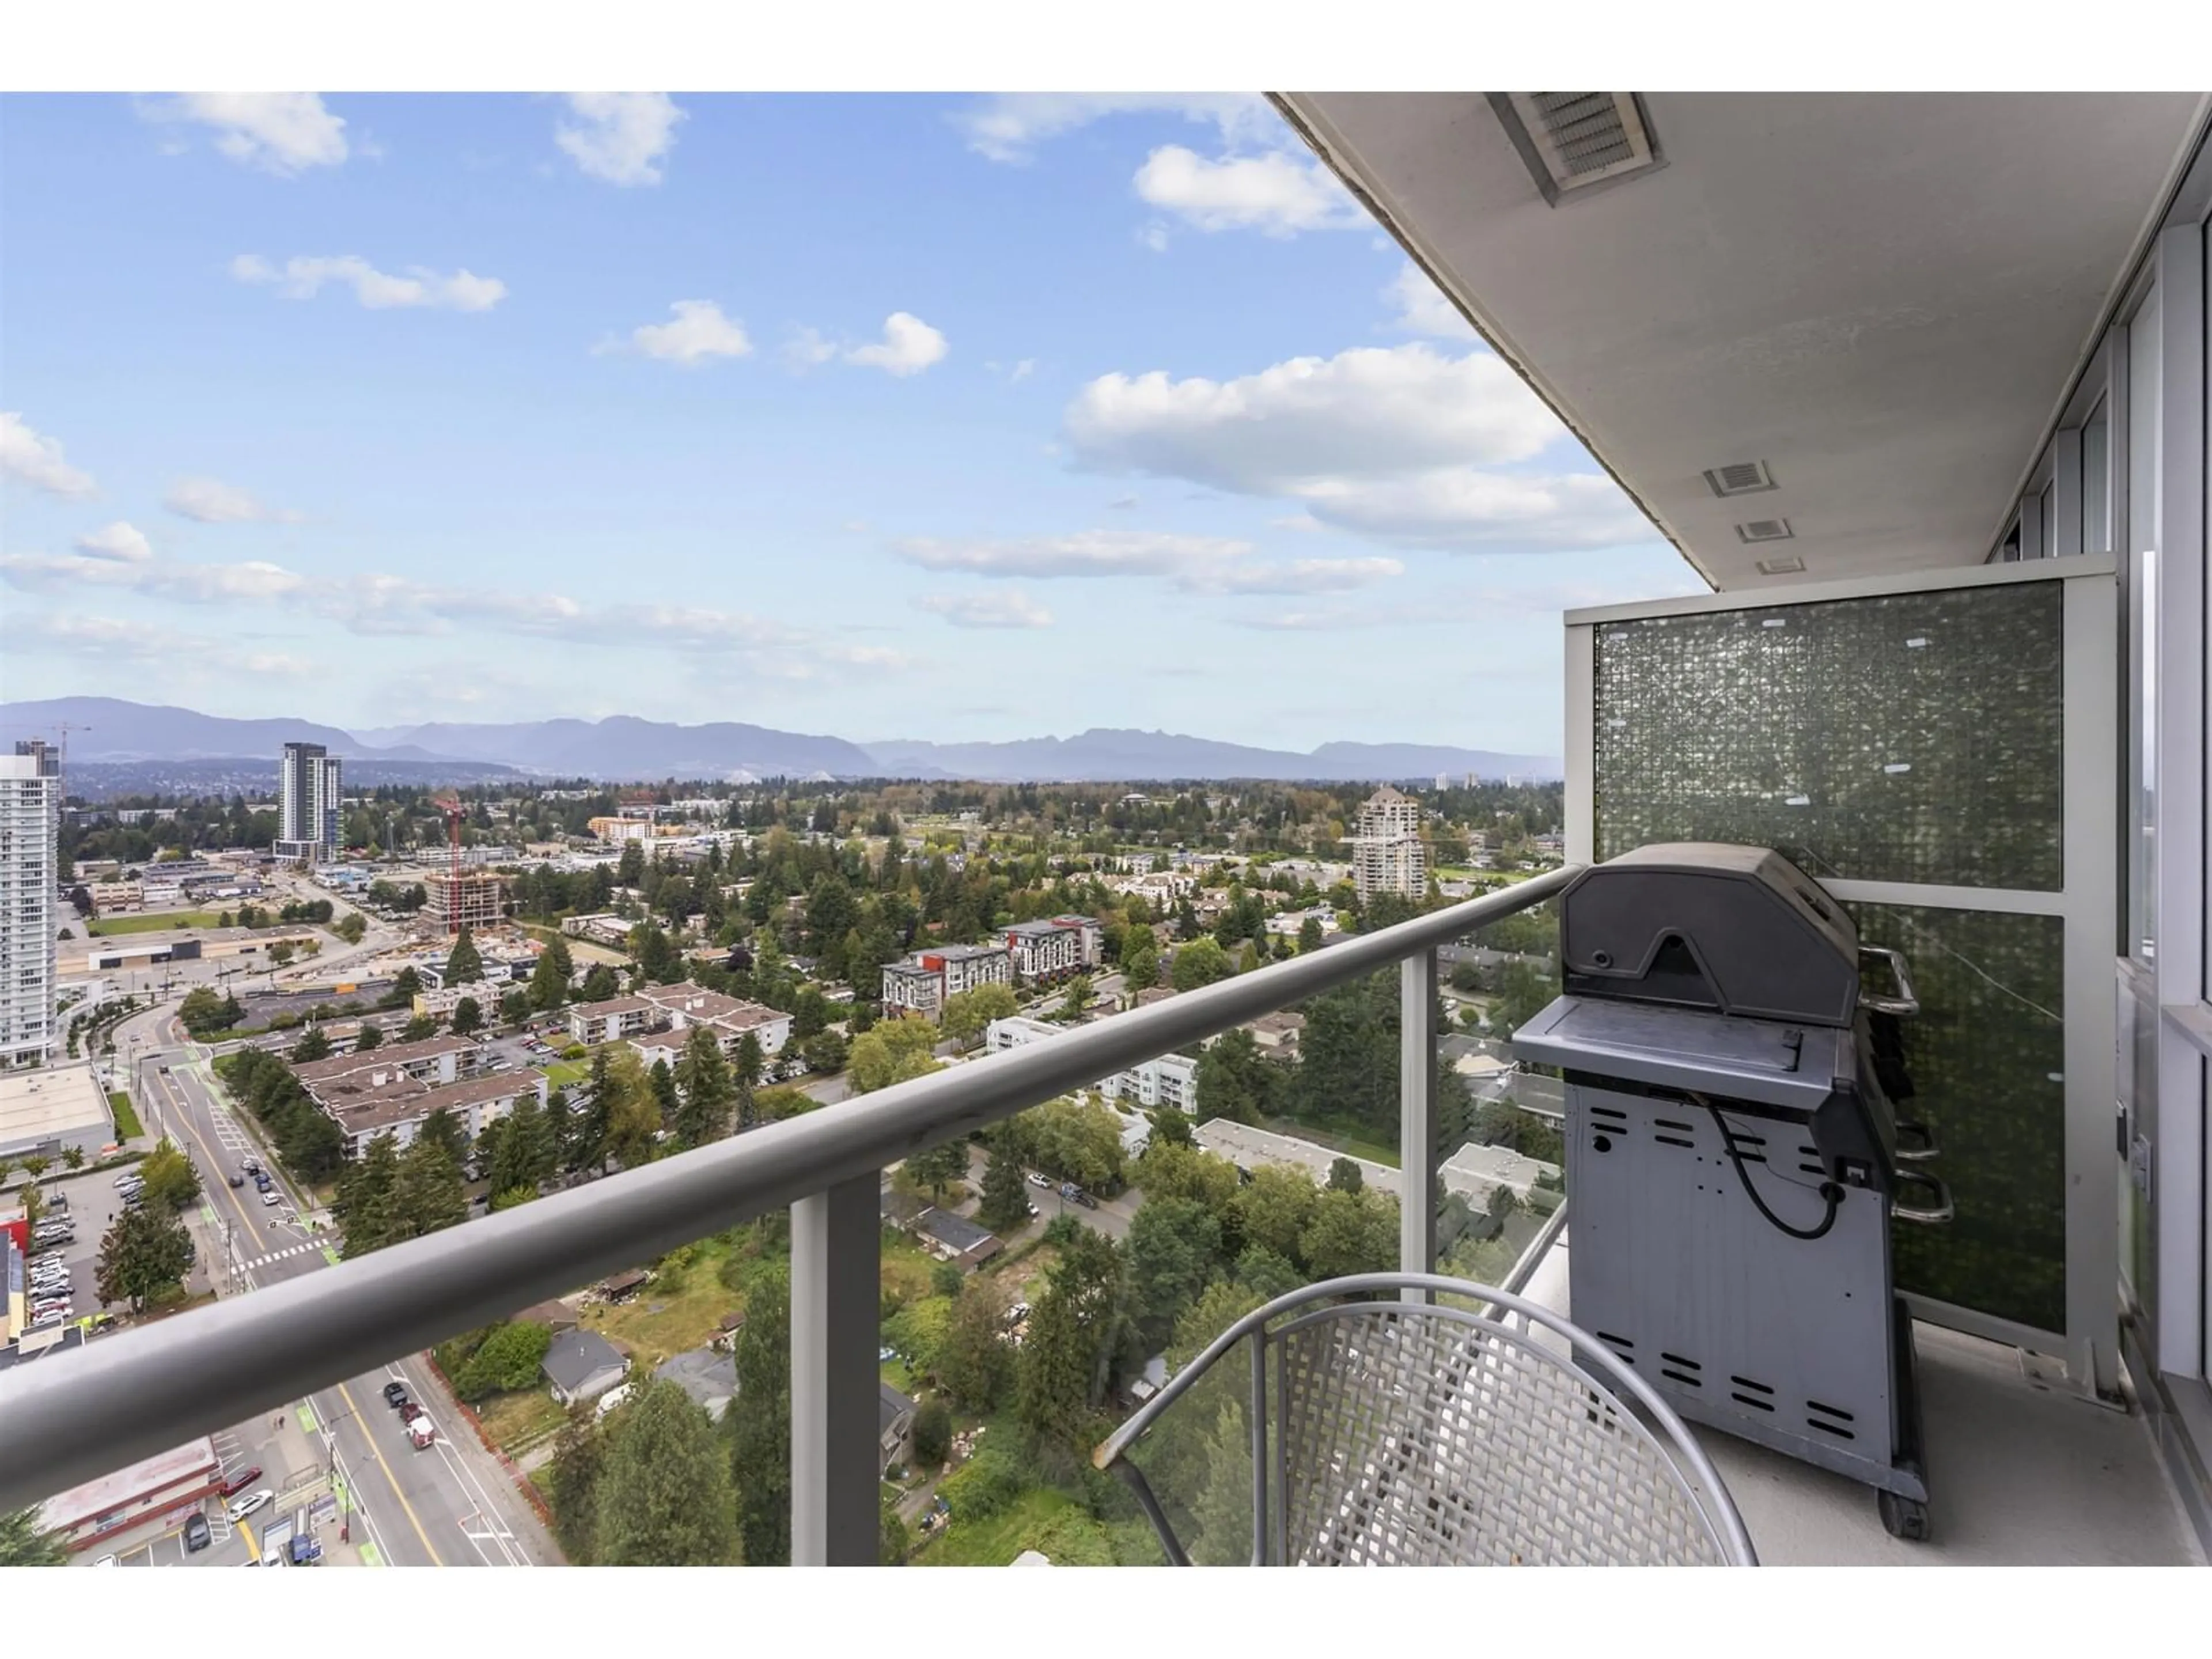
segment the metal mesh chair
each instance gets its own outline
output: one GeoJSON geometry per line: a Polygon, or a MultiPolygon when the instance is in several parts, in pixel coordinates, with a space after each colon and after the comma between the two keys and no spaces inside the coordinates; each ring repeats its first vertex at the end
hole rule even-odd
{"type": "Polygon", "coordinates": [[[1327,1280],[1282,1297],[1236,1322],[1096,1451],[1093,1462],[1123,1476],[1145,1509],[1171,1563],[1191,1565],[1163,1506],[1130,1453],[1218,1363],[1241,1344],[1250,1352],[1251,1557],[1253,1565],[1757,1565],[1741,1521],[1716,1471],[1672,1409],[1596,1339],[1531,1302],[1488,1287],[1438,1276],[1385,1273],[1327,1280]],[[1482,1312],[1417,1300],[1344,1300],[1413,1291],[1474,1300],[1482,1312]]]}

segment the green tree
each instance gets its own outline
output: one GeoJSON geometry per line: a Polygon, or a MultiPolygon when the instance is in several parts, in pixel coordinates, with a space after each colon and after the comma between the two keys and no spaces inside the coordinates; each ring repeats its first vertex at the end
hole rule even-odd
{"type": "Polygon", "coordinates": [[[1128,991],[1133,997],[1136,993],[1154,988],[1158,981],[1159,964],[1157,944],[1147,927],[1138,943],[1125,946],[1120,966],[1128,991]]]}
{"type": "Polygon", "coordinates": [[[150,1299],[182,1282],[191,1266],[192,1250],[187,1234],[173,1213],[164,1213],[150,1202],[120,1213],[103,1237],[96,1267],[96,1288],[102,1303],[127,1304],[134,1312],[142,1311],[150,1299]]]}
{"type": "Polygon", "coordinates": [[[789,1565],[791,1477],[789,1277],[787,1265],[773,1260],[755,1269],[745,1290],[746,1321],[733,1347],[738,1389],[726,1413],[723,1425],[729,1442],[738,1527],[744,1562],[757,1566],[789,1565]]]}
{"type": "Polygon", "coordinates": [[[728,1133],[731,1103],[735,1091],[716,1031],[702,1024],[690,1028],[673,1079],[682,1099],[672,1122],[678,1146],[686,1150],[706,1145],[728,1133]]]}
{"type": "Polygon", "coordinates": [[[896,1489],[886,1486],[879,1496],[879,1538],[878,1565],[885,1566],[903,1565],[911,1548],[911,1535],[898,1510],[902,1494],[896,1489]]]}
{"type": "Polygon", "coordinates": [[[1127,1264],[1115,1239],[1080,1224],[1064,1240],[1030,1324],[1030,1334],[1022,1352],[1016,1403],[1017,1416],[1037,1447],[1053,1461],[1073,1462],[1088,1452],[1092,1417],[1103,1396],[1113,1364],[1130,1333],[1127,1264]]]}
{"type": "Polygon", "coordinates": [[[1318,1194],[1311,1218],[1299,1240],[1299,1252],[1310,1275],[1316,1280],[1357,1273],[1388,1271],[1396,1264],[1398,1251],[1398,1214],[1396,1202],[1370,1189],[1354,1192],[1330,1189],[1318,1194]]]}
{"type": "Polygon", "coordinates": [[[195,1167],[173,1142],[165,1137],[140,1164],[138,1172],[144,1183],[144,1200],[150,1206],[159,1207],[172,1214],[181,1212],[199,1198],[203,1186],[195,1167]]]}
{"type": "Polygon", "coordinates": [[[1330,1190],[1355,1194],[1360,1192],[1364,1185],[1364,1176],[1359,1164],[1348,1157],[1339,1157],[1331,1164],[1327,1183],[1330,1190]]]}
{"type": "Polygon", "coordinates": [[[501,994],[497,1006],[499,1018],[501,1024],[510,1027],[520,1027],[526,1022],[532,1011],[529,993],[526,988],[512,987],[501,994]]]}
{"type": "Polygon", "coordinates": [[[755,1092],[765,1073],[766,1057],[757,1036],[749,1030],[742,1036],[732,1059],[731,1077],[737,1100],[739,1127],[750,1127],[757,1119],[757,1105],[755,1092]]]}
{"type": "Polygon", "coordinates": [[[408,1230],[407,1237],[418,1237],[458,1224],[466,1218],[467,1201],[460,1169],[441,1146],[418,1139],[399,1157],[393,1199],[394,1211],[408,1230]]]}
{"type": "Polygon", "coordinates": [[[449,988],[479,982],[483,977],[483,962],[469,927],[464,926],[459,933],[444,969],[442,983],[449,988]]]}
{"type": "Polygon", "coordinates": [[[365,919],[357,912],[350,912],[333,925],[331,931],[349,945],[358,945],[365,936],[367,927],[365,919]]]}
{"type": "Polygon", "coordinates": [[[1399,1119],[1399,1054],[1401,1018],[1398,975],[1387,970],[1337,987],[1310,1000],[1300,1042],[1301,1057],[1285,1100],[1293,1115],[1314,1120],[1353,1119],[1369,1126],[1389,1144],[1395,1145],[1399,1119]]]}
{"type": "Polygon", "coordinates": [[[469,1138],[464,1123],[448,1109],[441,1106],[428,1113],[417,1132],[417,1139],[428,1140],[441,1146],[457,1165],[465,1163],[469,1151],[469,1138]]]}
{"type": "Polygon", "coordinates": [[[528,1000],[530,1007],[541,1011],[557,1009],[565,1000],[569,988],[567,973],[561,969],[550,946],[538,959],[528,984],[528,1000]]]}
{"type": "Polygon", "coordinates": [[[1093,995],[1092,981],[1088,975],[1078,973],[1069,982],[1056,1018],[1063,1023],[1073,1023],[1081,1020],[1088,1012],[1093,995]]]}
{"type": "Polygon", "coordinates": [[[454,1036],[465,1036],[480,1030],[483,1023],[482,1010],[477,1000],[471,997],[462,997],[456,1005],[452,1018],[452,1031],[454,1036]]]}
{"type": "Polygon", "coordinates": [[[1030,1218],[1025,1175],[1018,1159],[1007,1146],[1005,1135],[994,1135],[990,1143],[976,1218],[981,1224],[1004,1234],[1025,1225],[1030,1218]]]}
{"type": "Polygon", "coordinates": [[[64,1565],[70,1553],[59,1531],[42,1531],[38,1525],[40,1512],[37,1505],[24,1509],[0,1513],[0,1567],[46,1567],[64,1565]]]}
{"type": "Polygon", "coordinates": [[[714,1426],[703,1408],[671,1379],[657,1378],[647,1382],[624,1407],[612,1427],[596,1495],[597,1557],[604,1565],[678,1566],[726,1565],[734,1559],[737,1543],[730,1466],[718,1452],[714,1426]]]}
{"type": "Polygon", "coordinates": [[[1223,1117],[1239,1123],[1255,1124],[1275,1111],[1283,1091],[1284,1070],[1263,1056],[1251,1031],[1236,1027],[1201,1051],[1196,1070],[1196,1111],[1202,1121],[1223,1117]]]}
{"type": "Polygon", "coordinates": [[[289,1057],[294,1066],[302,1066],[329,1058],[332,1051],[332,1044],[318,1024],[311,1024],[290,1050],[289,1057]]]}
{"type": "Polygon", "coordinates": [[[912,1434],[915,1462],[924,1468],[941,1467],[949,1453],[952,1427],[951,1411],[942,1400],[932,1396],[918,1407],[914,1421],[912,1434]]]}
{"type": "Polygon", "coordinates": [[[836,1030],[823,1030],[807,1040],[802,1048],[804,1061],[810,1071],[824,1075],[833,1074],[843,1070],[848,1063],[849,1053],[847,1038],[836,1030]]]}
{"type": "MultiPolygon", "coordinates": [[[[1155,1136],[1141,1160],[1138,1174],[1148,1202],[1165,1199],[1193,1199],[1218,1217],[1230,1218],[1243,1182],[1238,1169],[1226,1159],[1210,1154],[1187,1142],[1180,1144],[1155,1136]]],[[[1170,1115],[1165,1109],[1158,1115],[1170,1115]]]]}
{"type": "Polygon", "coordinates": [[[619,855],[615,879],[618,885],[629,888],[637,888],[642,881],[645,867],[644,851],[641,843],[634,840],[624,842],[619,855]]]}
{"type": "Polygon", "coordinates": [[[491,1188],[499,1194],[519,1188],[535,1197],[542,1182],[550,1178],[557,1166],[557,1157],[550,1127],[535,1097],[526,1092],[506,1118],[504,1133],[499,1137],[489,1177],[491,1188]]]}
{"type": "Polygon", "coordinates": [[[531,1322],[511,1322],[492,1328],[453,1378],[455,1391],[463,1401],[477,1402],[495,1393],[534,1389],[539,1383],[541,1365],[551,1341],[551,1332],[546,1326],[531,1322]]]}
{"type": "Polygon", "coordinates": [[[848,1069],[854,1094],[867,1094],[941,1069],[932,1053],[937,1036],[936,1029],[925,1021],[914,1019],[885,1020],[855,1039],[850,1048],[848,1069]]]}
{"type": "Polygon", "coordinates": [[[279,939],[270,945],[267,954],[269,961],[276,967],[286,967],[292,962],[295,955],[295,947],[291,940],[279,939]]]}
{"type": "Polygon", "coordinates": [[[359,1053],[372,1051],[380,1046],[383,1040],[381,1027],[364,1020],[359,1026],[355,1045],[355,1052],[359,1053]]]}
{"type": "Polygon", "coordinates": [[[421,994],[422,984],[419,974],[411,964],[402,968],[395,976],[392,983],[378,1000],[379,1009],[390,1010],[409,1006],[414,997],[421,994]]]}
{"type": "Polygon", "coordinates": [[[606,1437],[599,1431],[589,1406],[573,1408],[557,1438],[551,1464],[552,1475],[549,1501],[553,1515],[555,1534],[570,1563],[592,1565],[598,1560],[598,1490],[605,1463],[606,1437]]]}
{"type": "Polygon", "coordinates": [[[603,1087],[595,1092],[594,1109],[603,1097],[606,1103],[605,1152],[626,1169],[641,1166],[653,1158],[655,1134],[661,1126],[660,1107],[642,1061],[635,1049],[624,1043],[609,1057],[603,1087]]]}
{"type": "Polygon", "coordinates": [[[959,1138],[909,1154],[902,1163],[906,1176],[915,1185],[941,1200],[945,1191],[965,1178],[969,1165],[966,1139],[959,1138]]]}
{"type": "Polygon", "coordinates": [[[1230,976],[1235,971],[1228,956],[1217,941],[1203,934],[1178,946],[1176,951],[1171,971],[1171,982],[1177,992],[1191,991],[1230,976]]]}
{"type": "Polygon", "coordinates": [[[1253,1171],[1249,1182],[1240,1188],[1232,1204],[1237,1234],[1248,1246],[1255,1245],[1291,1261],[1299,1260],[1301,1241],[1311,1220],[1319,1194],[1310,1178],[1299,1170],[1267,1165],[1253,1171]]]}
{"type": "Polygon", "coordinates": [[[1004,1339],[1009,1293],[1002,1279],[996,1275],[969,1275],[962,1286],[938,1353],[937,1372],[939,1384],[963,1410],[984,1414],[995,1410],[1006,1401],[1014,1378],[1015,1351],[1004,1339]]]}
{"type": "Polygon", "coordinates": [[[1221,1224],[1213,1212],[1195,1200],[1147,1197],[1130,1226],[1127,1244],[1128,1273],[1138,1328],[1148,1352],[1164,1344],[1182,1314],[1221,1267],[1221,1224]]]}
{"type": "Polygon", "coordinates": [[[435,1017],[428,1014],[418,1014],[410,1019],[401,1031],[400,1040],[404,1044],[428,1040],[437,1034],[439,1023],[435,1017]]]}
{"type": "Polygon", "coordinates": [[[1297,937],[1299,954],[1307,954],[1322,948],[1324,938],[1323,929],[1318,918],[1309,915],[1301,922],[1297,937]]]}
{"type": "Polygon", "coordinates": [[[672,1071],[665,1060],[656,1059],[647,1071],[647,1080],[658,1122],[657,1128],[665,1128],[672,1124],[681,1106],[672,1071]]]}
{"type": "Polygon", "coordinates": [[[179,1006],[179,1017],[191,1036],[203,1039],[239,1024],[244,1013],[234,997],[219,996],[214,989],[202,986],[187,992],[179,1006]]]}
{"type": "Polygon", "coordinates": [[[1012,986],[992,981],[946,998],[940,1013],[940,1025],[943,1034],[959,1042],[963,1048],[973,1044],[994,1020],[1015,1016],[1019,1007],[1012,986]]]}
{"type": "Polygon", "coordinates": [[[611,1000],[619,994],[619,987],[613,969],[605,963],[595,963],[586,973],[579,993],[579,1000],[587,1004],[611,1000]]]}

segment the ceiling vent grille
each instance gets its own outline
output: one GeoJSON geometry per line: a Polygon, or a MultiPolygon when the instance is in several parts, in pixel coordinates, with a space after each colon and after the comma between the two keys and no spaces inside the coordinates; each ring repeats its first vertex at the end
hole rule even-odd
{"type": "Polygon", "coordinates": [[[1795,556],[1785,556],[1778,557],[1759,560],[1758,568],[1762,574],[1771,576],[1804,573],[1806,568],[1803,558],[1795,556]]]}
{"type": "Polygon", "coordinates": [[[1565,199],[1665,165],[1639,94],[1605,92],[1490,93],[1491,103],[1547,202],[1555,206],[1565,199]]]}
{"type": "Polygon", "coordinates": [[[1753,520],[1734,526],[1741,541],[1747,544],[1753,544],[1792,539],[1795,533],[1787,520],[1780,519],[1753,520]]]}
{"type": "Polygon", "coordinates": [[[1777,485],[1765,463],[1761,460],[1731,464],[1706,471],[1703,475],[1716,496],[1725,498],[1775,489],[1777,485]]]}

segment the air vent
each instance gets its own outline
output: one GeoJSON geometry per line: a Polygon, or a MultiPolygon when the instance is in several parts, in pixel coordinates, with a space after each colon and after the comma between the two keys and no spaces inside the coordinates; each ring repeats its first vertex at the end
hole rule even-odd
{"type": "Polygon", "coordinates": [[[1767,543],[1794,538],[1794,532],[1788,520],[1780,519],[1753,520],[1735,526],[1736,532],[1742,542],[1747,544],[1767,543]]]}
{"type": "Polygon", "coordinates": [[[1715,495],[1724,498],[1771,490],[1778,487],[1765,464],[1760,460],[1732,464],[1707,471],[1703,475],[1715,495]]]}
{"type": "Polygon", "coordinates": [[[1803,558],[1795,556],[1786,556],[1758,561],[1758,568],[1762,574],[1771,576],[1804,573],[1806,568],[1803,558]]]}
{"type": "Polygon", "coordinates": [[[1545,198],[1551,204],[1665,165],[1638,94],[1607,92],[1490,93],[1490,101],[1545,198]]]}

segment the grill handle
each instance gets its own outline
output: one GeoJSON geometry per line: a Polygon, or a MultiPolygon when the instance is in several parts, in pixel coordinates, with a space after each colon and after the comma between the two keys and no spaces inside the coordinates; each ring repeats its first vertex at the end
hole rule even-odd
{"type": "Polygon", "coordinates": [[[1933,1193],[1936,1201],[1929,1206],[1907,1206],[1893,1201],[1890,1212],[1893,1218],[1919,1224],[1945,1224],[1954,1220],[1955,1210],[1950,1189],[1940,1178],[1920,1170],[1899,1169],[1893,1178],[1899,1186],[1917,1185],[1933,1193]]]}
{"type": "Polygon", "coordinates": [[[1887,963],[1894,977],[1899,995],[1893,997],[1879,997],[1862,994],[1861,1004],[1870,1011],[1904,1018],[1916,1018],[1922,1009],[1910,979],[1905,960],[1899,951],[1890,948],[1861,945],[1860,955],[1881,958],[1887,963]]]}
{"type": "Polygon", "coordinates": [[[1893,1125],[1899,1136],[1914,1136],[1916,1144],[1909,1146],[1900,1145],[1893,1152],[1893,1157],[1899,1163],[1916,1163],[1931,1160],[1939,1155],[1939,1148],[1932,1126],[1922,1121],[1899,1119],[1893,1125]]]}

